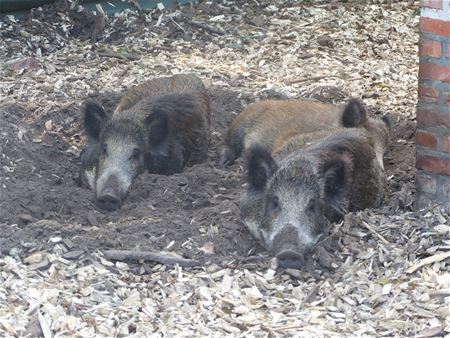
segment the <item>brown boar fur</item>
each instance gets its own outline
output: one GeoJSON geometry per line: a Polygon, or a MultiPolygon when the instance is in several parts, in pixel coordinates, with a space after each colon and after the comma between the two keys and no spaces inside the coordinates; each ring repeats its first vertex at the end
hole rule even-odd
{"type": "Polygon", "coordinates": [[[135,178],[145,169],[152,173],[169,175],[181,171],[184,166],[199,163],[206,159],[210,136],[210,97],[201,80],[194,75],[179,75],[172,78],[151,79],[144,84],[130,90],[121,101],[122,105],[110,117],[99,104],[91,100],[84,105],[84,125],[90,141],[89,150],[83,155],[80,181],[85,182],[96,191],[99,206],[110,211],[120,207],[135,178]]]}
{"type": "Polygon", "coordinates": [[[131,88],[124,94],[111,117],[107,117],[110,121],[109,126],[113,122],[123,124],[138,124],[133,128],[138,128],[156,111],[162,111],[169,117],[170,135],[184,141],[184,149],[188,156],[185,160],[184,165],[191,165],[202,162],[206,158],[209,141],[209,131],[211,120],[211,101],[209,93],[200,78],[190,74],[180,74],[169,77],[154,78],[131,88]]]}
{"type": "MultiPolygon", "coordinates": [[[[272,148],[272,156],[277,159],[285,157],[292,152],[305,147],[316,141],[336,132],[342,131],[348,128],[338,127],[331,130],[327,129],[308,133],[300,134],[295,131],[289,131],[280,135],[275,142],[272,148]]],[[[386,118],[381,119],[377,118],[368,118],[363,124],[354,127],[362,127],[366,129],[372,137],[374,142],[373,146],[378,160],[382,168],[384,168],[383,163],[383,157],[388,149],[390,126],[386,118]]]]}
{"type": "Polygon", "coordinates": [[[174,138],[183,140],[183,147],[186,153],[184,166],[188,166],[199,163],[205,160],[209,143],[210,113],[210,105],[209,96],[204,95],[204,93],[194,92],[190,93],[181,93],[167,94],[156,99],[151,97],[142,99],[130,108],[125,111],[116,112],[111,120],[119,119],[123,116],[133,121],[143,121],[145,125],[150,118],[154,112],[162,111],[169,117],[169,139],[174,138]]]}
{"type": "Polygon", "coordinates": [[[329,151],[329,156],[335,156],[344,149],[346,153],[351,154],[352,158],[351,165],[349,165],[353,179],[350,191],[350,210],[359,210],[371,207],[377,207],[388,198],[387,192],[387,184],[385,175],[381,175],[380,171],[374,170],[374,165],[373,160],[376,160],[379,167],[384,171],[383,157],[388,148],[389,130],[388,125],[379,119],[369,119],[370,123],[366,123],[363,128],[338,128],[331,131],[329,130],[303,134],[288,139],[273,150],[272,155],[277,163],[302,148],[306,148],[308,153],[312,153],[326,163],[327,158],[320,158],[325,153],[321,149],[333,149],[334,151],[329,151]],[[359,196],[353,201],[352,196],[359,196]],[[334,149],[334,144],[338,146],[334,149]],[[313,149],[318,151],[312,152],[313,149]]]}
{"type": "MultiPolygon", "coordinates": [[[[390,138],[390,122],[388,116],[381,118],[368,118],[358,129],[348,128],[337,128],[332,130],[325,130],[303,134],[287,133],[282,135],[275,144],[272,151],[272,155],[275,160],[279,161],[288,156],[292,153],[300,149],[305,148],[319,140],[323,139],[330,135],[340,135],[340,141],[344,142],[346,136],[350,141],[353,137],[358,142],[366,142],[363,148],[370,153],[364,154],[360,154],[359,160],[363,161],[365,157],[371,158],[370,154],[374,154],[380,168],[384,171],[384,154],[388,151],[390,138]]],[[[384,203],[388,198],[388,189],[386,180],[383,178],[382,182],[384,189],[384,203]]],[[[335,141],[339,141],[338,137],[335,141]]]]}
{"type": "Polygon", "coordinates": [[[345,105],[336,105],[307,100],[268,100],[250,104],[234,119],[228,128],[224,139],[218,147],[219,162],[223,165],[231,164],[241,153],[244,149],[248,149],[254,143],[261,144],[271,150],[276,143],[280,143],[280,138],[286,138],[290,135],[295,135],[324,130],[328,130],[340,127],[355,127],[363,124],[366,120],[365,110],[358,100],[352,99],[345,105]],[[348,118],[344,120],[343,115],[348,109],[355,109],[348,114],[348,118]]]}
{"type": "MultiPolygon", "coordinates": [[[[139,101],[144,98],[160,96],[173,93],[193,92],[200,93],[203,99],[208,106],[207,111],[210,112],[210,100],[208,92],[199,78],[190,74],[180,74],[169,77],[153,78],[141,84],[132,87],[124,94],[114,112],[114,114],[127,110],[139,101]]],[[[210,120],[210,115],[207,116],[210,120]]]]}

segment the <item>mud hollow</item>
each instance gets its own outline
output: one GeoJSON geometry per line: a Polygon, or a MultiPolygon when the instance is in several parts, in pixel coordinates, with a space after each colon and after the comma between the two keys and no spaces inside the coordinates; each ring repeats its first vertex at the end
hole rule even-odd
{"type": "MultiPolygon", "coordinates": [[[[2,122],[0,130],[0,224],[2,235],[0,242],[1,251],[6,254],[14,248],[20,250],[24,247],[41,247],[56,237],[63,238],[76,248],[88,251],[111,248],[118,249],[173,251],[184,256],[199,259],[203,262],[225,263],[261,250],[240,223],[237,202],[243,188],[241,161],[224,170],[216,167],[214,148],[228,123],[244,105],[257,99],[218,87],[210,88],[213,99],[213,139],[207,162],[185,169],[182,173],[171,176],[154,175],[146,173],[138,178],[122,208],[118,211],[107,212],[95,207],[94,192],[77,186],[75,179],[79,167],[78,154],[84,143],[84,137],[80,124],[80,113],[77,103],[63,108],[50,110],[44,114],[37,115],[25,106],[9,105],[0,107],[0,118],[2,122]]],[[[384,212],[392,212],[401,207],[408,207],[408,202],[400,195],[412,177],[413,148],[401,143],[413,137],[414,129],[410,123],[396,121],[394,116],[392,151],[386,159],[391,188],[391,204],[384,212]]],[[[113,109],[119,96],[118,92],[97,95],[108,110],[113,109]]],[[[266,97],[277,97],[277,93],[270,93],[266,97]]]]}

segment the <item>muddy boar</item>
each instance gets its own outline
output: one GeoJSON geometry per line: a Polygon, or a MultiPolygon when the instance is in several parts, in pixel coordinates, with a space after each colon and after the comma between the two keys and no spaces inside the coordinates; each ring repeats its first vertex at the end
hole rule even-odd
{"type": "Polygon", "coordinates": [[[228,128],[224,140],[217,146],[217,152],[219,165],[225,166],[233,163],[236,158],[253,144],[258,143],[263,144],[271,150],[279,138],[283,138],[287,135],[294,135],[323,130],[328,130],[340,127],[355,127],[364,124],[367,118],[365,109],[361,101],[352,98],[344,105],[337,105],[317,102],[309,100],[268,100],[250,104],[234,119],[228,128]]]}
{"type": "Polygon", "coordinates": [[[89,144],[81,156],[82,168],[79,181],[90,186],[96,193],[96,201],[99,207],[108,210],[115,210],[120,208],[135,178],[146,169],[152,173],[168,175],[181,171],[184,167],[199,163],[206,159],[210,136],[210,97],[200,79],[192,75],[178,75],[173,77],[154,79],[146,82],[144,86],[140,85],[127,92],[112,115],[108,115],[99,103],[90,99],[84,103],[84,127],[88,137],[89,144]]]}
{"type": "Polygon", "coordinates": [[[281,267],[299,268],[303,265],[306,257],[330,223],[341,219],[346,212],[381,206],[386,197],[386,180],[382,160],[386,150],[389,131],[387,120],[370,119],[370,123],[361,128],[343,128],[295,136],[288,140],[272,153],[266,145],[254,142],[247,151],[246,158],[248,188],[240,201],[240,209],[243,222],[252,234],[256,238],[270,251],[276,256],[281,267]]]}

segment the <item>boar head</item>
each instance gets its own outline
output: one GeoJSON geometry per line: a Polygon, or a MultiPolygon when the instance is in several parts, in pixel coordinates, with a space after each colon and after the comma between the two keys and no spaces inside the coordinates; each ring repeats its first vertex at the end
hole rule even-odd
{"type": "Polygon", "coordinates": [[[240,208],[243,221],[249,230],[267,249],[275,254],[281,267],[301,267],[304,263],[305,257],[315,245],[329,223],[338,219],[343,215],[347,207],[346,188],[349,177],[349,159],[344,156],[329,159],[321,164],[315,158],[300,154],[294,154],[283,161],[278,168],[268,149],[258,144],[250,146],[247,155],[247,177],[248,189],[245,195],[240,199],[240,208]]]}
{"type": "Polygon", "coordinates": [[[110,118],[101,106],[93,100],[85,102],[84,111],[84,126],[91,143],[87,149],[87,153],[82,156],[82,168],[85,168],[84,173],[87,178],[94,175],[93,184],[88,184],[94,187],[96,194],[96,202],[100,208],[112,211],[120,208],[134,180],[146,167],[145,161],[148,155],[149,144],[159,147],[167,132],[167,117],[163,112],[151,111],[143,123],[125,116],[136,116],[135,114],[123,115],[123,117],[114,117],[110,118]]]}

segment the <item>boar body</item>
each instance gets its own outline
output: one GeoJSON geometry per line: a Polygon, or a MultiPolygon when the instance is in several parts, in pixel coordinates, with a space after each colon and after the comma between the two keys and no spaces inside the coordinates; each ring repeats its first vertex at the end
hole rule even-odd
{"type": "Polygon", "coordinates": [[[364,124],[367,118],[365,109],[359,100],[352,99],[344,105],[336,105],[307,100],[268,100],[250,104],[234,119],[228,128],[224,139],[217,148],[220,165],[229,165],[243,152],[253,144],[262,144],[270,150],[276,145],[292,135],[296,135],[324,130],[329,130],[341,127],[356,127],[364,124]]]}
{"type": "Polygon", "coordinates": [[[239,202],[243,222],[249,230],[265,247],[276,255],[282,267],[302,267],[305,257],[317,242],[327,226],[332,222],[341,219],[346,212],[381,206],[386,196],[386,178],[383,167],[383,163],[379,161],[378,150],[382,159],[385,149],[377,149],[377,145],[387,144],[388,126],[371,119],[371,123],[364,128],[342,128],[333,130],[294,136],[278,147],[273,154],[264,144],[253,144],[247,151],[247,175],[248,189],[239,202]]]}
{"type": "MultiPolygon", "coordinates": [[[[116,108],[114,114],[124,111],[128,109],[144,98],[157,97],[168,94],[186,92],[190,93],[194,92],[209,98],[209,94],[202,81],[196,76],[188,74],[180,74],[168,77],[153,78],[143,83],[130,88],[121,99],[116,108]]],[[[210,104],[208,99],[208,105],[210,104]]]]}
{"type": "Polygon", "coordinates": [[[131,89],[122,99],[112,116],[108,116],[99,104],[91,100],[84,104],[84,124],[90,143],[82,156],[82,170],[80,181],[86,182],[96,191],[97,203],[100,207],[109,210],[119,209],[135,178],[146,169],[152,173],[169,175],[181,171],[185,166],[200,163],[206,158],[210,134],[210,98],[200,79],[191,75],[181,75],[169,78],[163,78],[147,81],[144,86],[140,85],[138,89],[131,89]]]}

